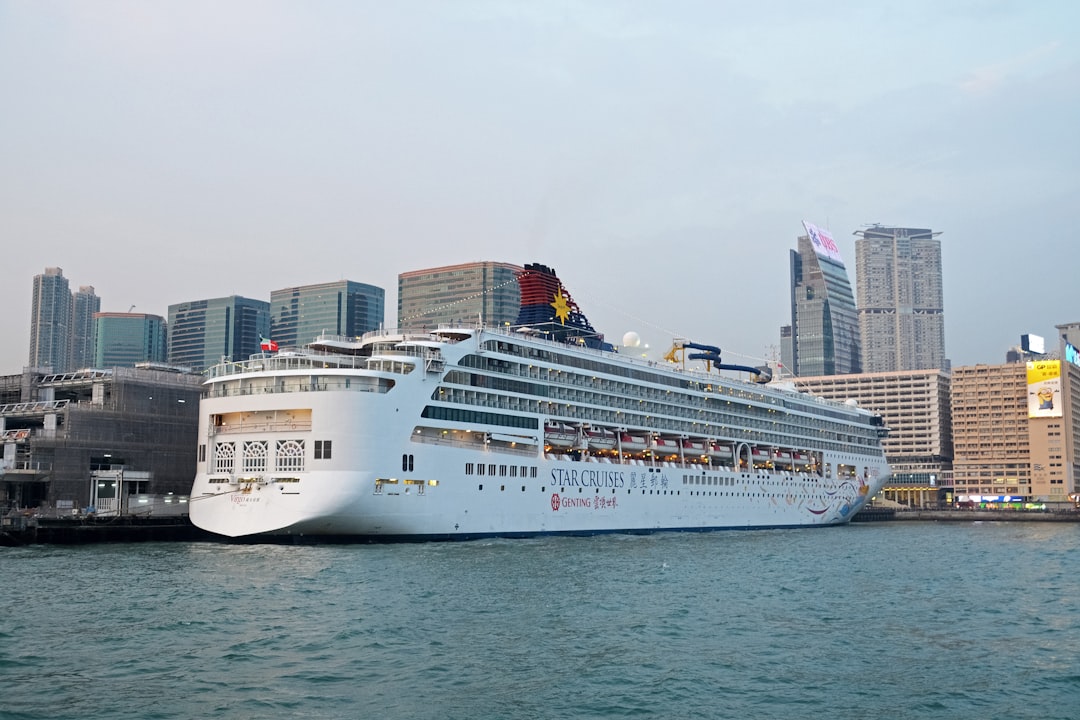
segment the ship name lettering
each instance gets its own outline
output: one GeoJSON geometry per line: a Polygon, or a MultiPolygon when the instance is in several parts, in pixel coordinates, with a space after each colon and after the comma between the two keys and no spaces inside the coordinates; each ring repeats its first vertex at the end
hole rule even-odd
{"type": "Polygon", "coordinates": [[[625,486],[624,472],[615,470],[572,469],[554,468],[550,471],[552,479],[555,484],[566,486],[598,487],[609,488],[621,488],[625,486]]]}

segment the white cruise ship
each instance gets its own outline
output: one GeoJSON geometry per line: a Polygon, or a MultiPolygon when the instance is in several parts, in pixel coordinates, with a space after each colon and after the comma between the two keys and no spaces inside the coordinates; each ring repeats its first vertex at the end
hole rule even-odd
{"type": "Polygon", "coordinates": [[[530,264],[521,275],[522,309],[517,329],[447,327],[428,332],[372,332],[361,338],[324,337],[302,349],[286,349],[212,367],[201,403],[197,475],[191,492],[190,517],[196,526],[224,536],[301,536],[388,540],[459,540],[488,537],[820,526],[845,523],[882,487],[890,472],[880,444],[885,431],[880,417],[859,408],[744,379],[754,369],[721,364],[718,347],[680,342],[681,362],[653,362],[616,353],[591,327],[550,268],[530,264]]]}

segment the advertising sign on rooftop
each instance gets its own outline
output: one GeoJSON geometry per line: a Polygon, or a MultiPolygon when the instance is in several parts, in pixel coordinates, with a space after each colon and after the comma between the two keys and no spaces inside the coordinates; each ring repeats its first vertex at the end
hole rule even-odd
{"type": "Polygon", "coordinates": [[[1061,384],[1061,361],[1056,360],[1028,362],[1026,367],[1029,418],[1062,417],[1061,384]]]}
{"type": "Polygon", "coordinates": [[[818,257],[828,259],[842,266],[843,262],[840,252],[829,231],[820,228],[803,220],[803,225],[808,235],[818,257]]]}

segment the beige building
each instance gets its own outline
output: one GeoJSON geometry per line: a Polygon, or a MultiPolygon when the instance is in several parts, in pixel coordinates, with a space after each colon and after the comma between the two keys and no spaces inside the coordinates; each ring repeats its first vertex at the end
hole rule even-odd
{"type": "Polygon", "coordinates": [[[894,475],[882,492],[884,499],[915,507],[934,507],[948,500],[947,489],[951,483],[952,455],[952,424],[950,410],[949,373],[936,369],[927,369],[795,378],[794,382],[798,388],[812,394],[839,401],[854,400],[862,407],[880,414],[890,432],[882,444],[894,475]]]}
{"type": "Polygon", "coordinates": [[[1070,495],[1076,492],[1078,470],[1072,461],[1080,441],[1080,366],[1057,359],[1042,359],[1021,363],[961,367],[953,370],[952,406],[954,437],[954,484],[958,502],[984,504],[1032,502],[1054,505],[1071,504],[1070,495]]]}

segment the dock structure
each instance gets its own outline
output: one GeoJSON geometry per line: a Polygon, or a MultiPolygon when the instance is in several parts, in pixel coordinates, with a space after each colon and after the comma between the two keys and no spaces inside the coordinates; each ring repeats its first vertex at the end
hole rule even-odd
{"type": "Polygon", "coordinates": [[[47,369],[26,368],[21,374],[0,376],[0,514],[13,509],[39,515],[75,516],[89,514],[103,515],[144,514],[134,498],[141,496],[176,496],[189,493],[195,472],[199,406],[203,377],[181,369],[146,366],[53,373],[47,369]]]}

